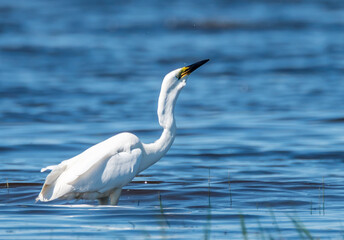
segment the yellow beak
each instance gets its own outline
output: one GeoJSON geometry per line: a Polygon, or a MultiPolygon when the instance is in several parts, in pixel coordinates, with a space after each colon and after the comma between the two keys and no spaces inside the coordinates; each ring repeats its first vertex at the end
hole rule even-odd
{"type": "Polygon", "coordinates": [[[179,79],[184,78],[182,77],[186,76],[190,74],[198,68],[210,60],[208,59],[204,60],[203,60],[190,65],[182,68],[180,72],[179,79]]]}

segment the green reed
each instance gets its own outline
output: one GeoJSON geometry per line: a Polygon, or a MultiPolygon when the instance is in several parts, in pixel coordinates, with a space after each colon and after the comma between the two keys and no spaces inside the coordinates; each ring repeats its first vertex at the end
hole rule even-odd
{"type": "Polygon", "coordinates": [[[231,186],[230,177],[230,173],[228,169],[228,180],[229,190],[230,204],[230,209],[232,206],[232,197],[231,186]]]}
{"type": "MultiPolygon", "coordinates": [[[[275,229],[276,232],[278,232],[278,236],[273,236],[263,228],[258,218],[257,220],[258,230],[260,231],[256,232],[256,237],[252,239],[258,239],[259,235],[261,240],[270,239],[270,240],[277,239],[284,239],[282,232],[277,223],[276,218],[273,212],[271,210],[271,215],[275,229]]],[[[299,239],[313,240],[314,239],[309,230],[304,226],[302,222],[291,216],[288,216],[291,221],[293,224],[299,236],[299,239]]],[[[240,224],[242,235],[242,239],[247,240],[249,239],[249,234],[246,225],[244,215],[241,214],[239,215],[240,219],[240,224]]]]}
{"type": "Polygon", "coordinates": [[[299,233],[300,239],[312,239],[310,240],[314,239],[310,233],[302,223],[301,221],[297,221],[294,217],[289,216],[289,217],[294,225],[298,233],[299,233]]]}
{"type": "Polygon", "coordinates": [[[159,190],[158,195],[159,203],[160,215],[161,223],[166,226],[170,227],[170,225],[164,213],[163,205],[162,202],[162,198],[159,190]]]}
{"type": "Polygon", "coordinates": [[[322,203],[323,211],[323,215],[325,215],[325,188],[324,177],[322,177],[322,203]]]}
{"type": "MultiPolygon", "coordinates": [[[[319,192],[318,201],[318,205],[319,215],[325,215],[325,188],[324,177],[322,177],[322,182],[320,187],[319,185],[319,192]]],[[[312,215],[312,212],[311,213],[312,215]]]]}
{"type": "Polygon", "coordinates": [[[243,237],[244,240],[248,240],[248,235],[246,226],[244,217],[241,213],[240,215],[240,221],[241,229],[243,237]]]}
{"type": "Polygon", "coordinates": [[[211,195],[210,186],[210,167],[208,170],[208,204],[207,215],[206,224],[204,230],[204,239],[206,240],[210,239],[211,225],[211,200],[210,193],[211,195]]]}

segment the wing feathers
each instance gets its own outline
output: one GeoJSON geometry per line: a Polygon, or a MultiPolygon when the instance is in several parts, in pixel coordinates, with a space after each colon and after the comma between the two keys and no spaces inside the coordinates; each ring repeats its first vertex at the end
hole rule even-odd
{"type": "Polygon", "coordinates": [[[49,201],[58,198],[68,198],[72,197],[87,198],[86,196],[92,196],[92,199],[107,191],[127,184],[136,176],[141,159],[142,153],[141,149],[142,145],[139,140],[135,135],[127,133],[122,133],[97,144],[71,159],[63,161],[58,165],[53,165],[42,169],[41,171],[52,170],[50,174],[48,175],[44,184],[42,190],[37,199],[41,201],[49,201]]]}
{"type": "Polygon", "coordinates": [[[50,166],[45,167],[47,168],[43,168],[42,167],[41,172],[44,172],[48,170],[52,170],[58,166],[56,165],[52,165],[50,166]]]}

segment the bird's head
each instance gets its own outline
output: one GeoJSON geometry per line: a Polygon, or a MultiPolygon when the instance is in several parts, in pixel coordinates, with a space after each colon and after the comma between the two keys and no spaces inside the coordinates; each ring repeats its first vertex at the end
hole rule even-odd
{"type": "Polygon", "coordinates": [[[163,81],[162,85],[162,89],[163,89],[167,92],[175,91],[179,92],[186,84],[186,81],[189,75],[195,70],[210,60],[206,59],[195,63],[172,71],[166,75],[163,81]]]}
{"type": "Polygon", "coordinates": [[[182,88],[186,85],[186,81],[189,75],[195,70],[210,60],[208,58],[207,60],[203,60],[195,63],[188,66],[177,69],[167,74],[164,79],[161,88],[159,99],[158,110],[159,124],[164,128],[171,128],[175,124],[173,118],[173,110],[178,96],[182,88]]]}

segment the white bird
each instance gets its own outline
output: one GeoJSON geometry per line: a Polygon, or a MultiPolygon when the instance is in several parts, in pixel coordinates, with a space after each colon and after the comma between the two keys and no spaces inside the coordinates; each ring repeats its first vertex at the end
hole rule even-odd
{"type": "Polygon", "coordinates": [[[159,97],[157,112],[160,126],[164,128],[161,137],[153,143],[147,144],[141,142],[137,136],[128,132],[120,133],[89,148],[80,154],[70,159],[63,161],[59,164],[44,168],[40,171],[52,170],[50,174],[48,175],[36,201],[51,201],[57,199],[98,199],[100,204],[108,204],[109,200],[111,205],[116,205],[120,196],[122,188],[141,172],[160,160],[167,152],[171,146],[176,136],[176,124],[174,116],[174,109],[178,95],[185,85],[189,74],[208,61],[207,59],[185,67],[177,69],[167,74],[163,80],[159,97]]]}

